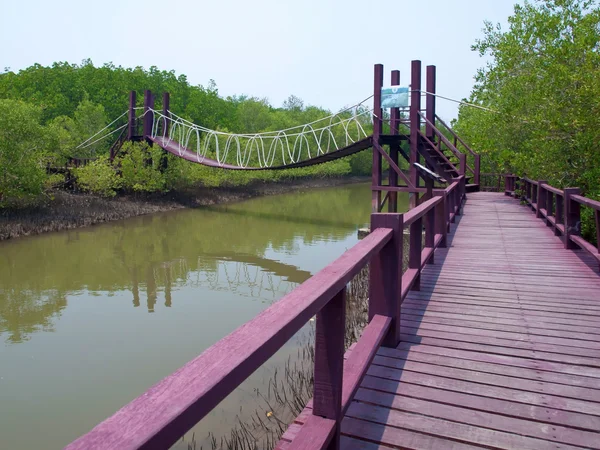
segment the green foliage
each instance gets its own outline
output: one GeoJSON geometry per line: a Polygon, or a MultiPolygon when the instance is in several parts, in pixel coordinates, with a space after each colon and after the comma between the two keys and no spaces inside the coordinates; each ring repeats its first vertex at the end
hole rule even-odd
{"type": "MultiPolygon", "coordinates": [[[[12,137],[2,140],[3,161],[0,169],[3,179],[0,189],[4,196],[31,196],[62,183],[56,177],[46,183],[45,166],[63,167],[72,158],[101,158],[93,164],[77,170],[77,180],[83,189],[111,197],[117,189],[141,192],[161,192],[198,185],[215,186],[241,186],[256,182],[285,180],[303,177],[320,177],[370,173],[371,156],[368,151],[337,162],[300,170],[283,171],[232,172],[198,166],[144,145],[125,145],[114,167],[120,167],[121,180],[117,182],[115,171],[108,163],[106,156],[109,146],[117,138],[117,134],[90,145],[79,145],[122,114],[128,107],[127,91],[134,90],[140,93],[147,88],[158,94],[155,109],[162,109],[160,92],[171,92],[170,110],[190,121],[213,129],[242,133],[254,133],[284,129],[308,123],[330,115],[330,110],[308,105],[292,94],[280,107],[273,106],[265,99],[247,96],[220,97],[215,83],[211,80],[207,87],[190,85],[185,75],[177,76],[174,71],[162,71],[153,66],[146,70],[138,66],[133,69],[107,64],[96,68],[90,60],[85,60],[80,65],[58,62],[46,67],[37,64],[21,71],[0,73],[0,99],[19,106],[19,120],[5,124],[0,133],[13,133],[12,137]],[[25,115],[29,116],[24,123],[26,130],[11,130],[25,115]]],[[[287,150],[277,147],[273,164],[289,162],[287,150]]],[[[313,157],[316,153],[315,137],[309,134],[302,145],[310,148],[313,157]]],[[[341,125],[333,134],[339,146],[347,144],[341,125]]],[[[214,140],[208,144],[208,157],[215,157],[216,147],[214,140]]],[[[371,126],[367,114],[362,125],[366,134],[370,132],[371,126]]],[[[255,150],[249,164],[257,167],[260,163],[255,150]]],[[[193,135],[188,147],[195,148],[197,138],[193,135]]],[[[114,131],[125,119],[107,130],[114,131]]],[[[222,137],[220,148],[224,148],[226,137],[222,137]]],[[[143,100],[140,94],[137,105],[141,106],[143,100]]]]}
{"type": "Polygon", "coordinates": [[[19,101],[0,99],[0,203],[4,203],[34,196],[42,192],[46,178],[46,174],[43,162],[48,146],[53,142],[50,133],[40,123],[41,109],[32,105],[19,101]]]}
{"type": "Polygon", "coordinates": [[[122,180],[109,160],[108,155],[103,155],[83,167],[75,169],[74,172],[78,185],[86,191],[105,197],[114,197],[117,190],[122,186],[122,180]]]}
{"type": "Polygon", "coordinates": [[[489,23],[485,23],[484,36],[472,48],[481,54],[491,57],[490,63],[478,72],[470,101],[495,111],[491,112],[466,106],[461,107],[455,128],[472,146],[483,154],[482,172],[512,172],[547,181],[556,187],[579,186],[585,195],[596,199],[600,194],[600,113],[600,9],[594,0],[544,0],[515,6],[506,31],[489,23]]]}
{"type": "Polygon", "coordinates": [[[131,142],[126,142],[121,150],[122,157],[118,160],[121,168],[122,182],[122,187],[127,190],[131,190],[137,192],[163,192],[168,190],[165,176],[161,170],[161,163],[164,153],[161,148],[153,146],[149,146],[145,143],[131,142]]]}

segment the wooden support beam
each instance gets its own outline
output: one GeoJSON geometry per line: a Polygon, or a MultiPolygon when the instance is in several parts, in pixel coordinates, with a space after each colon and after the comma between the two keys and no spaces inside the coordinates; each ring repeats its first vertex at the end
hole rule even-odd
{"type": "MultiPolygon", "coordinates": [[[[373,133],[372,172],[372,185],[377,186],[382,185],[382,162],[381,153],[375,148],[375,144],[379,142],[379,137],[382,132],[382,119],[383,115],[381,105],[381,92],[383,84],[383,71],[384,69],[382,64],[376,64],[374,67],[374,80],[373,133]]],[[[380,191],[372,191],[372,212],[376,212],[380,211],[381,199],[381,195],[380,191]]]]}

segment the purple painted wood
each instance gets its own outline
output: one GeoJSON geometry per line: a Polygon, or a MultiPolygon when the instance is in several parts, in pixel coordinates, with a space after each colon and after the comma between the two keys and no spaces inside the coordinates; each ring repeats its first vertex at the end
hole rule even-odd
{"type": "Polygon", "coordinates": [[[440,235],[441,239],[438,246],[444,248],[447,246],[447,234],[448,230],[447,221],[447,196],[445,192],[439,192],[434,195],[441,197],[442,201],[436,206],[435,211],[435,231],[436,235],[440,235]]]}
{"type": "Polygon", "coordinates": [[[153,105],[153,98],[152,94],[150,90],[145,90],[144,95],[144,106],[143,129],[143,135],[144,139],[145,139],[151,136],[153,115],[149,112],[153,105]]]}
{"type": "MultiPolygon", "coordinates": [[[[410,225],[409,248],[409,261],[408,265],[409,269],[415,269],[420,272],[421,268],[422,238],[423,220],[421,215],[410,225]]],[[[420,275],[417,275],[412,285],[412,289],[418,291],[420,290],[420,275]]]]}
{"type": "Polygon", "coordinates": [[[360,338],[352,350],[345,363],[342,393],[342,416],[346,412],[367,370],[383,341],[388,334],[393,318],[375,314],[370,320],[368,325],[364,329],[360,338]]]}
{"type": "Polygon", "coordinates": [[[554,231],[555,235],[559,236],[562,234],[559,228],[559,225],[564,225],[564,194],[561,190],[561,195],[556,194],[556,210],[555,214],[556,218],[555,224],[556,224],[554,231]]]}
{"type": "Polygon", "coordinates": [[[301,430],[294,439],[288,448],[296,450],[319,450],[327,448],[335,434],[337,425],[335,421],[330,419],[324,418],[314,415],[309,415],[301,430]]]}
{"type": "MultiPolygon", "coordinates": [[[[425,216],[425,247],[432,249],[435,247],[435,226],[436,212],[435,207],[427,212],[425,216]]],[[[433,195],[433,180],[429,179],[426,179],[426,184],[431,188],[428,194],[431,198],[433,195]]],[[[434,263],[434,255],[433,252],[427,261],[430,265],[434,263]]],[[[430,199],[436,200],[438,197],[430,199]]]]}
{"type": "Polygon", "coordinates": [[[434,94],[436,93],[436,66],[432,65],[426,66],[426,116],[428,120],[426,124],[426,131],[425,133],[428,139],[433,140],[434,138],[434,134],[433,125],[435,124],[436,112],[436,98],[434,94]]]}
{"type": "Polygon", "coordinates": [[[127,139],[132,140],[136,133],[136,117],[135,113],[136,101],[136,91],[130,91],[129,100],[128,126],[128,132],[127,139]]]}
{"type": "Polygon", "coordinates": [[[313,316],[317,313],[377,254],[391,241],[397,242],[397,230],[378,228],[332,263],[257,316],[218,342],[174,373],[167,377],[86,434],[69,445],[67,449],[114,449],[167,448],[174,443],[281,347],[313,316]]]}
{"type": "Polygon", "coordinates": [[[170,122],[170,112],[169,114],[170,106],[170,96],[168,92],[164,92],[163,95],[162,112],[165,117],[163,124],[164,128],[163,133],[163,135],[167,137],[169,136],[170,122]]]}
{"type": "Polygon", "coordinates": [[[580,188],[564,188],[564,219],[565,223],[564,230],[564,247],[567,249],[576,249],[580,247],[571,241],[570,236],[572,235],[579,235],[580,225],[581,227],[580,204],[572,200],[571,196],[576,195],[580,195],[580,188]]]}
{"type": "MultiPolygon", "coordinates": [[[[411,182],[415,187],[419,187],[419,176],[414,164],[420,162],[419,153],[419,134],[421,123],[421,117],[420,113],[421,105],[421,61],[414,59],[411,63],[411,90],[410,119],[410,177],[411,182]]],[[[418,205],[419,201],[419,194],[415,192],[410,199],[410,207],[412,208],[418,205]]]]}
{"type": "Polygon", "coordinates": [[[543,186],[547,184],[547,181],[543,180],[538,180],[537,185],[537,202],[536,217],[538,218],[542,217],[541,210],[546,208],[546,192],[543,186]]]}
{"type": "Polygon", "coordinates": [[[475,154],[474,157],[474,183],[478,185],[480,185],[481,175],[481,171],[480,166],[481,168],[481,155],[479,154],[475,154]]]}
{"type": "MultiPolygon", "coordinates": [[[[399,135],[400,115],[399,108],[391,108],[390,115],[390,120],[391,124],[390,131],[391,135],[399,135]]],[[[389,191],[388,212],[397,213],[397,192],[393,191],[389,191]]],[[[390,158],[398,166],[399,158],[399,143],[394,143],[389,146],[390,158]]],[[[392,70],[391,75],[391,85],[396,86],[400,85],[400,72],[397,70],[392,70]]],[[[393,170],[389,170],[389,186],[398,186],[398,174],[393,170]]]]}
{"type": "Polygon", "coordinates": [[[329,450],[338,450],[340,446],[340,427],[342,404],[342,387],[344,363],[345,314],[346,310],[346,287],[339,291],[316,316],[315,353],[313,407],[313,414],[319,416],[336,421],[336,429],[328,447],[329,450]]]}
{"type": "Polygon", "coordinates": [[[391,317],[392,321],[389,332],[385,338],[383,345],[393,347],[397,345],[400,340],[400,311],[402,283],[403,237],[404,222],[402,214],[371,214],[371,230],[375,231],[382,228],[392,230],[392,239],[380,252],[374,255],[370,263],[369,298],[369,322],[376,315],[391,317]]]}
{"type": "MultiPolygon", "coordinates": [[[[374,79],[373,134],[373,145],[379,145],[379,137],[382,132],[382,120],[383,114],[381,106],[381,92],[383,84],[383,71],[384,69],[382,64],[376,64],[374,67],[374,79]]],[[[382,160],[381,153],[377,151],[373,147],[372,157],[373,155],[372,166],[372,186],[380,186],[382,183],[382,160]]],[[[381,205],[381,191],[377,190],[372,190],[372,212],[376,213],[380,211],[381,205]]]]}

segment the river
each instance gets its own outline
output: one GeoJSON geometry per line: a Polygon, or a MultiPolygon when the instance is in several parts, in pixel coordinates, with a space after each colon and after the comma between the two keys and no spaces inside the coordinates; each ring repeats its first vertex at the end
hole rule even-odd
{"type": "MultiPolygon", "coordinates": [[[[359,184],[252,199],[244,202],[207,208],[160,213],[92,227],[0,242],[0,447],[13,450],[61,448],[153,385],[296,287],[357,242],[357,229],[368,223],[371,203],[369,185],[359,184]]],[[[200,444],[209,430],[217,436],[227,434],[237,416],[252,413],[256,389],[263,388],[273,369],[297,354],[297,340],[292,339],[279,353],[193,429],[200,444]]]]}

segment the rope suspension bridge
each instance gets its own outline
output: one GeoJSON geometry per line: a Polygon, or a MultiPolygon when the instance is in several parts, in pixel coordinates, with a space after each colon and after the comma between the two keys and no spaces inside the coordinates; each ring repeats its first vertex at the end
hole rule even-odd
{"type": "MultiPolygon", "coordinates": [[[[584,197],[577,188],[559,188],[515,174],[494,174],[505,183],[492,193],[493,186],[481,186],[480,156],[436,115],[436,66],[427,66],[425,91],[421,89],[421,61],[412,61],[410,103],[406,118],[395,105],[383,116],[383,65],[375,65],[372,110],[364,102],[318,121],[285,130],[253,134],[227,134],[193,124],[170,112],[168,93],[163,96],[162,111],[155,110],[153,94],[146,90],[143,109],[137,109],[135,93],[131,93],[127,124],[119,128],[124,139],[144,140],[190,162],[231,170],[285,169],[323,163],[371,148],[373,157],[371,230],[367,237],[258,315],[69,445],[67,449],[167,449],[266,361],[316,314],[313,397],[277,443],[277,450],[356,449],[600,449],[600,202],[584,197]],[[369,271],[369,322],[354,346],[344,349],[347,285],[368,263],[369,271]],[[597,243],[587,242],[581,234],[581,208],[590,208],[595,219],[597,243]],[[397,192],[412,193],[409,212],[398,211],[397,192]],[[410,164],[407,173],[399,169],[400,156],[410,164]],[[388,180],[383,180],[382,160],[389,164],[388,180]],[[422,93],[427,107],[420,109],[422,93]]],[[[391,71],[391,86],[399,86],[400,71],[391,71]]]]}

